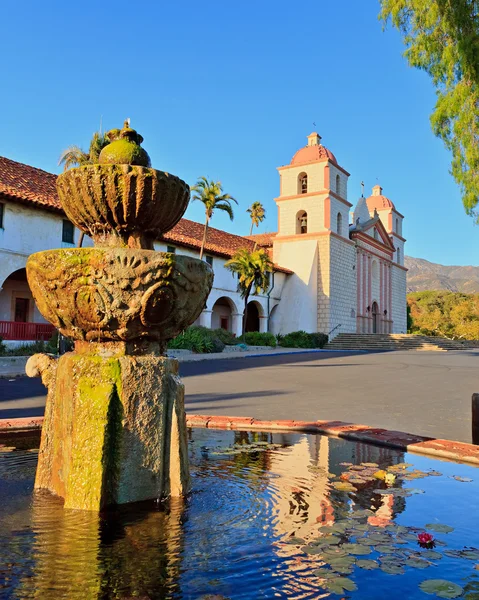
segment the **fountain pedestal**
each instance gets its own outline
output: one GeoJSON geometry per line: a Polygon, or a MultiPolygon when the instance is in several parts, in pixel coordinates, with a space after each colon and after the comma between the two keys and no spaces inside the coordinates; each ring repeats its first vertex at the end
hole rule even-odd
{"type": "Polygon", "coordinates": [[[184,387],[178,376],[178,364],[176,360],[155,354],[158,344],[143,344],[139,353],[131,353],[130,344],[120,342],[100,343],[77,342],[75,352],[64,354],[58,361],[54,359],[46,360],[44,355],[36,355],[30,359],[26,369],[30,375],[41,374],[49,390],[39,456],[35,487],[49,490],[65,499],[65,508],[99,510],[109,505],[126,503],[171,495],[178,496],[188,491],[189,482],[184,401],[184,387]]]}

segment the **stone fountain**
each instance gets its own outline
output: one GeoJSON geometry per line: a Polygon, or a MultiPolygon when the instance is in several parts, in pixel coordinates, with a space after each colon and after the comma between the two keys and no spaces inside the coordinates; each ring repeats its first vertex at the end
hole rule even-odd
{"type": "Polygon", "coordinates": [[[36,489],[46,489],[63,498],[65,508],[96,510],[112,505],[185,494],[189,487],[184,387],[179,378],[177,361],[166,356],[167,342],[196,320],[204,306],[213,282],[213,272],[207,263],[190,257],[154,251],[153,242],[175,225],[185,212],[189,199],[189,186],[178,177],[151,168],[149,156],[141,146],[143,138],[125,122],[123,129],[109,132],[110,143],[100,152],[99,163],[71,169],[57,178],[57,190],[63,209],[70,220],[94,241],[94,247],[51,250],[32,254],[27,263],[28,281],[39,310],[62,334],[75,340],[75,350],[58,358],[45,354],[36,354],[27,362],[27,375],[42,377],[48,393],[35,485],[36,489]]]}

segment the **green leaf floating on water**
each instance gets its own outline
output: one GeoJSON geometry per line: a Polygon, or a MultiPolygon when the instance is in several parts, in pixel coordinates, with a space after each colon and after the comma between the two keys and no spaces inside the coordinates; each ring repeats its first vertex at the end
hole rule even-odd
{"type": "Polygon", "coordinates": [[[362,569],[369,570],[379,569],[379,564],[374,560],[368,559],[361,559],[356,562],[357,566],[362,569]]]}
{"type": "Polygon", "coordinates": [[[376,547],[375,545],[375,550],[379,553],[387,554],[391,554],[397,552],[398,550],[395,546],[389,545],[377,545],[376,547]]]}
{"type": "Polygon", "coordinates": [[[406,562],[406,566],[407,566],[420,569],[424,569],[432,565],[431,564],[431,563],[424,559],[412,556],[408,558],[406,562]]]}
{"type": "Polygon", "coordinates": [[[391,575],[401,575],[405,573],[404,568],[400,566],[393,565],[388,563],[389,564],[381,564],[381,565],[380,569],[384,572],[391,575]]]}
{"type": "Polygon", "coordinates": [[[351,579],[344,577],[339,577],[335,579],[327,579],[322,585],[329,591],[338,594],[343,594],[345,590],[352,592],[357,590],[357,586],[351,579]]]}
{"type": "Polygon", "coordinates": [[[432,531],[439,533],[448,533],[454,531],[454,528],[443,524],[437,523],[431,523],[425,525],[425,528],[432,531]]]}
{"type": "Polygon", "coordinates": [[[362,544],[347,543],[342,546],[343,550],[349,554],[356,555],[367,555],[371,553],[371,549],[369,546],[362,544]]]}
{"type": "Polygon", "coordinates": [[[441,579],[424,580],[419,586],[422,591],[427,594],[434,595],[441,598],[452,599],[457,598],[463,594],[463,588],[455,583],[441,579]]]}
{"type": "Polygon", "coordinates": [[[439,553],[431,550],[427,550],[423,552],[421,552],[421,556],[428,559],[433,560],[438,560],[442,559],[442,554],[439,553]]]}
{"type": "Polygon", "coordinates": [[[328,568],[322,567],[324,568],[317,569],[313,574],[317,577],[327,579],[337,578],[337,574],[328,568]]]}

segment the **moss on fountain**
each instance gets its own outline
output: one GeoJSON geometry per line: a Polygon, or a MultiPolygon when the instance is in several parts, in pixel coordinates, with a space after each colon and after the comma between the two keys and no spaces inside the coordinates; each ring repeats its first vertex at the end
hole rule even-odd
{"type": "Polygon", "coordinates": [[[110,143],[103,148],[99,156],[99,164],[116,164],[137,165],[147,167],[151,167],[151,161],[149,155],[140,145],[143,141],[143,137],[130,127],[128,121],[125,121],[124,126],[121,130],[115,129],[108,132],[106,136],[110,139],[110,143]]]}

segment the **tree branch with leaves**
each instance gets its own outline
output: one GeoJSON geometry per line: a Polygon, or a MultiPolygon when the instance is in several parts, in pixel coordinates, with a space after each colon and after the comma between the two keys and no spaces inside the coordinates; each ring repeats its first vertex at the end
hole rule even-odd
{"type": "Polygon", "coordinates": [[[249,213],[251,221],[250,234],[251,237],[253,230],[253,226],[259,227],[259,224],[264,221],[266,215],[266,211],[260,201],[255,201],[247,210],[248,214],[249,213]]]}
{"type": "Polygon", "coordinates": [[[451,173],[460,187],[465,211],[479,223],[479,214],[476,209],[479,201],[479,0],[381,0],[380,17],[386,25],[389,21],[402,35],[406,49],[404,54],[410,66],[418,68],[429,74],[436,89],[437,101],[431,117],[431,124],[434,134],[440,138],[452,154],[451,173]]]}
{"type": "Polygon", "coordinates": [[[273,264],[267,251],[262,249],[251,251],[247,249],[239,249],[230,260],[225,263],[225,267],[232,272],[238,275],[240,295],[244,300],[244,308],[242,329],[243,339],[246,331],[248,300],[251,293],[255,294],[266,293],[269,288],[270,282],[270,275],[273,271],[273,264]]]}
{"type": "Polygon", "coordinates": [[[204,203],[206,217],[204,231],[200,253],[200,259],[202,259],[207,238],[208,227],[215,210],[225,211],[233,222],[234,216],[232,202],[238,204],[237,200],[230,195],[223,192],[221,181],[208,180],[206,177],[202,176],[195,185],[191,188],[193,193],[192,200],[204,203]]]}

